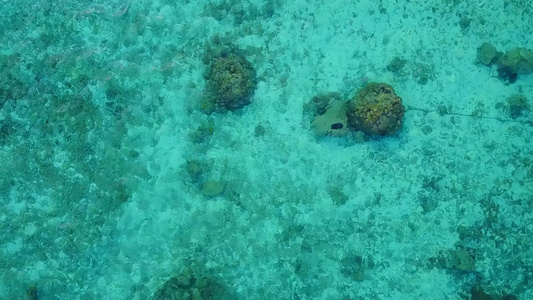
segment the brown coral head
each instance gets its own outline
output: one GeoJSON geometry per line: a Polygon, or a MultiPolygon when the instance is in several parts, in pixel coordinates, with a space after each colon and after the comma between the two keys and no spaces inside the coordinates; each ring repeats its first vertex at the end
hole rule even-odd
{"type": "Polygon", "coordinates": [[[234,53],[224,53],[212,60],[207,73],[207,87],[208,101],[212,103],[217,110],[234,110],[242,108],[250,103],[257,84],[256,74],[252,65],[244,57],[234,53]]]}
{"type": "Polygon", "coordinates": [[[369,83],[355,94],[355,95],[350,101],[347,113],[349,128],[356,131],[361,131],[369,135],[374,135],[385,136],[392,135],[398,131],[402,126],[405,109],[402,103],[402,99],[398,96],[390,85],[383,83],[369,83]]]}

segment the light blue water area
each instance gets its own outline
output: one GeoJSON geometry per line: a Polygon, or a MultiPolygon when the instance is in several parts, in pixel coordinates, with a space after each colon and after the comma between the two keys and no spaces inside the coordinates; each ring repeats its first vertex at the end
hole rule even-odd
{"type": "Polygon", "coordinates": [[[515,0],[477,1],[251,1],[20,1],[2,1],[0,8],[0,299],[532,299],[533,112],[533,43],[531,39],[533,11],[530,1],[515,0]]]}

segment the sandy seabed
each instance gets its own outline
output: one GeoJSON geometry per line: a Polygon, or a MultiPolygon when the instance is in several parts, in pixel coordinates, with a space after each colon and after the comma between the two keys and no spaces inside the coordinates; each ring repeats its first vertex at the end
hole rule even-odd
{"type": "Polygon", "coordinates": [[[532,115],[526,108],[519,117],[510,115],[507,99],[518,94],[533,99],[533,75],[521,75],[511,84],[499,78],[496,68],[479,64],[476,50],[487,41],[503,52],[516,47],[533,48],[532,32],[533,10],[528,1],[270,1],[141,1],[122,3],[24,1],[2,2],[0,22],[0,202],[0,299],[149,299],[166,280],[191,270],[214,280],[239,299],[469,299],[473,286],[495,296],[511,294],[521,299],[533,299],[532,207],[533,203],[532,115]],[[350,137],[316,139],[302,107],[317,95],[334,91],[347,100],[367,82],[385,82],[392,85],[406,107],[403,128],[394,136],[363,141],[350,137]],[[231,44],[256,68],[258,85],[250,105],[236,112],[205,114],[200,108],[205,86],[206,51],[231,44]],[[394,58],[405,59],[405,67],[393,72],[387,67],[394,58]],[[222,192],[210,193],[201,188],[209,181],[224,187],[222,192]]]}

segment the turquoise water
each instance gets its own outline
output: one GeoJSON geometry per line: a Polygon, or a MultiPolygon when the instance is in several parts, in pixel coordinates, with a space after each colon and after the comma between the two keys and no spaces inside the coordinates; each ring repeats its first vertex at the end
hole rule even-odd
{"type": "Polygon", "coordinates": [[[0,299],[533,299],[533,170],[532,55],[533,7],[530,1],[281,1],[150,1],[112,2],[22,0],[1,2],[0,8],[0,299]],[[391,85],[405,107],[401,128],[390,136],[371,136],[346,126],[346,106],[369,81],[391,85]],[[238,109],[219,109],[209,69],[228,52],[240,54],[253,68],[255,83],[247,105],[238,109]],[[320,114],[314,97],[326,95],[332,99],[320,114]],[[331,132],[332,125],[342,126],[342,132],[331,132]]]}

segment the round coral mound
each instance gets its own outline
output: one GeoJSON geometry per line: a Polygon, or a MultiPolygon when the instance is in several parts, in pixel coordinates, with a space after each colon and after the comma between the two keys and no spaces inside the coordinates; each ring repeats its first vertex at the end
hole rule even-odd
{"type": "Polygon", "coordinates": [[[251,98],[257,85],[256,74],[254,69],[250,62],[243,57],[235,53],[222,53],[221,55],[213,59],[209,66],[206,76],[207,82],[207,100],[209,105],[215,110],[237,110],[247,105],[251,102],[251,98]]]}
{"type": "Polygon", "coordinates": [[[402,103],[402,99],[395,94],[394,90],[390,85],[383,83],[368,83],[365,87],[358,91],[354,97],[350,101],[347,113],[348,121],[348,125],[352,130],[361,131],[369,135],[377,135],[384,136],[391,135],[401,128],[405,109],[402,103]]]}

